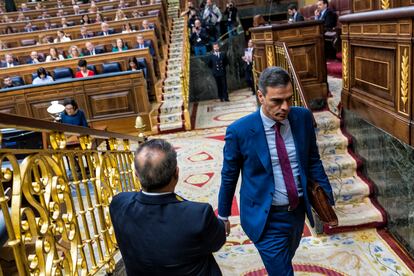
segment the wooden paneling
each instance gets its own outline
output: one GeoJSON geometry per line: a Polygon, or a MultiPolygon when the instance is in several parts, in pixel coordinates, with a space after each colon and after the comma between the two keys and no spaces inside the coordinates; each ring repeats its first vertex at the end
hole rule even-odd
{"type": "MultiPolygon", "coordinates": [[[[74,98],[85,113],[89,122],[96,125],[105,124],[109,121],[114,126],[119,119],[124,125],[126,120],[130,125],[128,129],[133,131],[135,119],[138,114],[142,116],[145,122],[151,122],[149,116],[151,108],[146,90],[146,82],[141,71],[136,72],[125,72],[116,76],[80,79],[79,80],[42,86],[27,86],[22,89],[4,92],[0,93],[0,111],[40,119],[50,120],[51,118],[46,110],[52,100],[57,100],[62,102],[64,98],[74,98]]],[[[151,125],[147,123],[147,130],[151,130],[151,125]]],[[[110,126],[108,130],[114,130],[110,126]]]]}
{"type": "Polygon", "coordinates": [[[414,1],[412,0],[352,0],[352,9],[353,13],[365,12],[375,10],[383,10],[414,5],[414,1]]]}
{"type": "Polygon", "coordinates": [[[307,21],[302,23],[284,24],[253,28],[250,29],[255,47],[254,54],[255,68],[258,73],[262,72],[267,65],[274,64],[268,59],[275,58],[267,48],[274,45],[274,42],[281,41],[286,43],[291,53],[292,61],[296,71],[299,74],[306,96],[309,100],[322,98],[326,100],[327,94],[327,79],[324,49],[323,29],[320,21],[307,21]],[[272,36],[272,40],[266,39],[272,36]]]}
{"type": "MultiPolygon", "coordinates": [[[[414,137],[413,90],[412,81],[414,64],[412,55],[414,6],[404,8],[392,9],[385,11],[378,11],[348,15],[341,18],[344,29],[350,31],[342,34],[343,48],[343,77],[344,83],[342,93],[342,101],[343,107],[357,113],[368,121],[406,143],[414,146],[414,137]]],[[[395,0],[394,4],[401,3],[395,0]]]]}

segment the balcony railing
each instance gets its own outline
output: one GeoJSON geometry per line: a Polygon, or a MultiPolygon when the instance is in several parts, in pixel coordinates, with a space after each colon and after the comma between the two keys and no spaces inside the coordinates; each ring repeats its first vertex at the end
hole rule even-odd
{"type": "Polygon", "coordinates": [[[0,202],[2,218],[0,216],[0,239],[2,243],[1,259],[8,261],[1,263],[0,275],[93,275],[102,269],[109,273],[115,269],[115,255],[118,251],[108,208],[113,196],[122,191],[136,191],[141,188],[134,172],[133,162],[134,156],[132,149],[137,147],[138,143],[137,137],[50,122],[0,113],[0,129],[11,128],[41,133],[40,148],[0,148],[1,181],[0,190],[0,202]]]}

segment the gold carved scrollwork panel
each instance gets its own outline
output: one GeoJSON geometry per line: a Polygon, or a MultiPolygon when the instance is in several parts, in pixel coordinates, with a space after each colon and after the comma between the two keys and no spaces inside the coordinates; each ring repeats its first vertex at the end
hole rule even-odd
{"type": "Polygon", "coordinates": [[[410,63],[411,55],[411,50],[409,46],[399,46],[398,51],[399,79],[398,83],[397,96],[398,108],[398,112],[403,114],[408,115],[410,111],[410,104],[411,78],[410,80],[411,73],[410,63]]]}
{"type": "Polygon", "coordinates": [[[273,45],[266,45],[266,55],[267,65],[268,67],[276,65],[275,64],[275,58],[274,54],[273,45]]]}
{"type": "Polygon", "coordinates": [[[348,45],[349,45],[348,41],[343,41],[342,44],[342,69],[343,87],[345,89],[349,89],[349,52],[348,45]]]}

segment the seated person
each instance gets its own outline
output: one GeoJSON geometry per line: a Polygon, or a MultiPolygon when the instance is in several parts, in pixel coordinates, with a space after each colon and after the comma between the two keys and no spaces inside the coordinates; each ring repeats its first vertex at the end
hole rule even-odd
{"type": "Polygon", "coordinates": [[[32,25],[32,24],[30,21],[25,25],[24,30],[26,32],[34,32],[35,30],[35,29],[32,25]]]}
{"type": "Polygon", "coordinates": [[[36,8],[34,9],[39,11],[44,9],[44,7],[40,4],[42,3],[38,2],[37,3],[35,7],[36,8]]]}
{"type": "Polygon", "coordinates": [[[26,3],[22,3],[20,7],[20,11],[24,11],[22,12],[26,11],[29,11],[31,9],[29,8],[28,8],[26,3]]]}
{"type": "Polygon", "coordinates": [[[9,76],[5,76],[3,80],[3,83],[2,88],[5,89],[15,87],[15,86],[12,81],[12,80],[9,76]]]}
{"type": "Polygon", "coordinates": [[[43,29],[46,30],[50,30],[51,29],[51,25],[49,21],[44,21],[44,25],[43,29]]]}
{"type": "Polygon", "coordinates": [[[61,17],[65,16],[65,13],[63,9],[59,9],[57,12],[55,17],[61,17]]]}
{"type": "Polygon", "coordinates": [[[24,14],[23,12],[19,12],[18,15],[17,19],[16,17],[16,22],[20,22],[24,21],[29,20],[24,14]]]}
{"type": "Polygon", "coordinates": [[[137,35],[136,39],[137,43],[136,47],[134,47],[138,49],[145,48],[149,48],[150,54],[153,56],[155,56],[155,51],[151,41],[144,41],[144,39],[143,35],[137,35]]]}
{"type": "Polygon", "coordinates": [[[10,68],[19,65],[19,62],[16,61],[11,53],[7,53],[6,55],[5,53],[5,60],[3,61],[1,61],[0,66],[2,68],[10,68]]]}
{"type": "Polygon", "coordinates": [[[315,20],[320,20],[324,21],[324,29],[325,31],[329,31],[335,28],[337,24],[337,17],[335,13],[328,7],[329,4],[327,0],[319,0],[317,3],[317,8],[315,11],[315,20]]]}
{"type": "Polygon", "coordinates": [[[57,38],[54,39],[54,43],[57,43],[70,41],[72,40],[67,36],[66,35],[63,31],[64,30],[58,30],[57,33],[57,38]]]}
{"type": "Polygon", "coordinates": [[[4,50],[8,48],[6,44],[7,43],[5,43],[0,40],[0,50],[4,50]]]}
{"type": "Polygon", "coordinates": [[[293,22],[297,22],[304,21],[304,19],[303,15],[298,12],[297,9],[297,5],[295,4],[289,4],[288,7],[288,14],[290,17],[288,21],[289,23],[293,22]]]}
{"type": "Polygon", "coordinates": [[[127,8],[127,3],[126,5],[125,0],[120,0],[119,3],[118,7],[119,9],[123,9],[127,8]]]}
{"type": "Polygon", "coordinates": [[[133,30],[131,24],[129,23],[125,23],[127,24],[124,24],[122,28],[123,28],[122,33],[128,33],[135,32],[135,30],[133,30]]]}
{"type": "Polygon", "coordinates": [[[103,23],[104,21],[103,17],[101,13],[97,12],[95,18],[95,23],[103,23]]]}
{"type": "Polygon", "coordinates": [[[61,26],[62,28],[66,28],[69,27],[69,23],[68,25],[66,17],[62,17],[61,20],[61,26]]]}
{"type": "Polygon", "coordinates": [[[47,74],[46,70],[42,67],[40,67],[37,71],[37,76],[33,81],[32,83],[33,85],[42,84],[52,83],[54,81],[52,77],[47,74]]]}
{"type": "Polygon", "coordinates": [[[80,24],[83,25],[91,24],[91,21],[88,14],[85,14],[81,16],[80,24]]]}
{"type": "Polygon", "coordinates": [[[80,59],[78,63],[79,71],[76,72],[75,77],[76,78],[81,78],[93,76],[95,75],[93,71],[88,69],[87,66],[87,61],[84,59],[80,59]]]}
{"type": "Polygon", "coordinates": [[[136,71],[140,68],[139,67],[138,63],[135,57],[130,57],[128,60],[128,70],[131,71],[136,71]]]}
{"type": "Polygon", "coordinates": [[[61,123],[79,126],[88,127],[88,123],[87,123],[85,115],[83,111],[79,109],[76,101],[72,99],[65,99],[63,104],[65,108],[64,112],[61,113],[61,123]]]}
{"type": "Polygon", "coordinates": [[[98,33],[99,36],[107,36],[113,34],[114,32],[113,30],[109,29],[109,27],[108,23],[104,22],[102,23],[101,24],[101,32],[98,33]]]}
{"type": "Polygon", "coordinates": [[[37,51],[32,51],[30,55],[30,58],[27,63],[30,64],[37,64],[44,61],[39,55],[37,51]]]}
{"type": "Polygon", "coordinates": [[[49,51],[49,55],[46,58],[46,62],[62,60],[64,60],[64,59],[63,55],[59,54],[57,48],[53,47],[51,47],[49,51]]]}
{"type": "Polygon", "coordinates": [[[120,52],[128,50],[128,48],[124,41],[122,40],[124,39],[118,38],[116,41],[116,43],[114,47],[112,48],[112,52],[120,52]]]}
{"type": "Polygon", "coordinates": [[[94,36],[92,35],[94,34],[89,33],[86,26],[82,26],[80,29],[80,34],[79,38],[82,39],[86,39],[94,36]]]}
{"type": "Polygon", "coordinates": [[[72,58],[76,58],[83,57],[83,54],[76,45],[73,45],[69,47],[68,52],[67,58],[70,59],[72,58]]]}
{"type": "Polygon", "coordinates": [[[85,43],[85,46],[87,50],[84,52],[85,56],[94,55],[92,56],[99,54],[104,53],[104,50],[95,48],[94,44],[93,43],[88,41],[88,42],[85,43]]]}
{"type": "Polygon", "coordinates": [[[142,188],[141,192],[122,192],[114,196],[109,208],[111,218],[114,231],[126,270],[127,275],[223,275],[212,254],[220,249],[227,239],[223,222],[217,219],[210,204],[189,201],[182,198],[174,192],[179,176],[179,169],[177,165],[177,154],[172,145],[163,139],[152,139],[142,144],[138,149],[135,155],[135,169],[142,188]]]}
{"type": "Polygon", "coordinates": [[[76,15],[80,15],[80,7],[77,5],[73,5],[73,14],[76,15]]]}
{"type": "Polygon", "coordinates": [[[150,25],[148,21],[148,19],[147,21],[146,19],[142,21],[142,25],[141,30],[149,30],[153,29],[150,25]]]}
{"type": "Polygon", "coordinates": [[[115,15],[115,19],[114,20],[116,21],[125,20],[129,19],[127,17],[121,9],[118,9],[115,15]]]}

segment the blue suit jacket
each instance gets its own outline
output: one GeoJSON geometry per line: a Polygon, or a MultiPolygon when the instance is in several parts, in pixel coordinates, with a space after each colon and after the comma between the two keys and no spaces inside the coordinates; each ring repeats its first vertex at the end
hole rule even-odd
{"type": "Polygon", "coordinates": [[[185,200],[175,194],[170,194],[155,196],[146,195],[141,192],[125,192],[115,196],[110,205],[110,213],[116,237],[126,267],[127,275],[199,275],[210,275],[219,276],[221,273],[212,253],[220,249],[226,239],[224,224],[216,218],[211,206],[206,203],[198,203],[185,200]]]}
{"type": "MultiPolygon", "coordinates": [[[[253,242],[258,241],[264,230],[267,218],[272,202],[275,185],[270,155],[264,129],[259,110],[254,113],[240,119],[229,126],[226,132],[222,173],[222,180],[219,195],[219,215],[223,217],[230,216],[232,200],[234,195],[240,171],[242,175],[242,181],[240,191],[240,213],[242,228],[253,242]]],[[[331,187],[322,165],[316,143],[316,136],[310,111],[304,108],[292,107],[288,116],[299,162],[300,172],[300,181],[302,185],[307,214],[312,227],[314,223],[307,194],[307,179],[311,178],[318,182],[328,194],[332,205],[334,204],[331,187]]]]}

